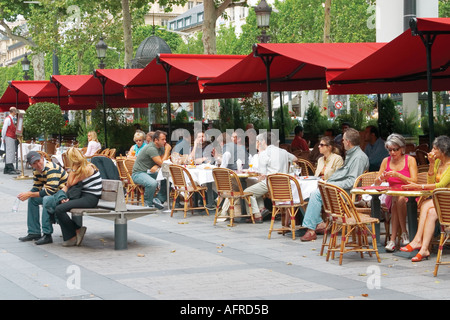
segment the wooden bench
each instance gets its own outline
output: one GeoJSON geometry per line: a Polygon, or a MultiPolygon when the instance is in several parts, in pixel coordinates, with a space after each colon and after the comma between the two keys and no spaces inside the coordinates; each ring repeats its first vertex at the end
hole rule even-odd
{"type": "Polygon", "coordinates": [[[118,250],[127,249],[127,220],[137,218],[157,212],[157,209],[134,205],[126,204],[125,199],[122,181],[118,180],[110,180],[102,179],[102,195],[96,208],[75,208],[71,210],[72,218],[78,225],[82,226],[82,216],[92,216],[115,221],[114,222],[114,227],[115,249],[118,250]]]}

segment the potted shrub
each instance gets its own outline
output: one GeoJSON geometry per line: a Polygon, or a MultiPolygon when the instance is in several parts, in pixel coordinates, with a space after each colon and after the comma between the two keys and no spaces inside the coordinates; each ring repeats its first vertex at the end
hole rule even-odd
{"type": "Polygon", "coordinates": [[[47,142],[49,134],[59,133],[61,129],[65,123],[61,110],[59,106],[55,104],[47,102],[40,102],[32,105],[28,108],[25,114],[24,119],[24,128],[27,132],[33,136],[43,135],[45,144],[44,143],[45,149],[44,149],[47,153],[47,142]]]}

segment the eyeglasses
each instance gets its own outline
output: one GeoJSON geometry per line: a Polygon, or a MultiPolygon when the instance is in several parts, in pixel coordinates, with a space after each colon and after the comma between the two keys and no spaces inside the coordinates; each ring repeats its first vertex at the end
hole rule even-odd
{"type": "Polygon", "coordinates": [[[396,152],[400,150],[400,148],[388,148],[388,150],[387,148],[388,152],[392,152],[392,151],[396,152]]]}
{"type": "Polygon", "coordinates": [[[324,144],[320,143],[319,146],[319,147],[330,146],[328,144],[324,144]]]}

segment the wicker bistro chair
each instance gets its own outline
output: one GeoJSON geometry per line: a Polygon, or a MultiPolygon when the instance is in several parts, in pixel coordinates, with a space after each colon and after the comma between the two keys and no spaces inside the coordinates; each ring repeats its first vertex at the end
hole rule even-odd
{"type": "Polygon", "coordinates": [[[301,169],[301,175],[304,176],[311,176],[315,174],[316,169],[314,165],[309,161],[305,159],[299,158],[298,157],[297,163],[301,169]]]}
{"type": "Polygon", "coordinates": [[[351,199],[348,195],[342,188],[320,181],[319,184],[324,195],[324,205],[330,212],[332,221],[330,241],[329,239],[326,261],[329,261],[330,254],[334,260],[334,252],[340,252],[339,263],[341,266],[344,253],[352,252],[359,252],[362,259],[365,251],[371,256],[373,251],[376,254],[378,262],[381,262],[378,252],[376,240],[375,227],[375,223],[379,223],[378,219],[370,217],[366,215],[360,215],[357,211],[351,199]],[[357,235],[357,242],[348,243],[349,236],[355,231],[357,235]],[[368,235],[372,236],[372,249],[370,246],[368,235]],[[337,242],[339,231],[341,235],[340,243],[337,242]],[[368,225],[372,226],[369,229],[368,225]]]}
{"type": "Polygon", "coordinates": [[[223,199],[228,199],[230,202],[229,212],[230,220],[230,225],[233,226],[234,224],[234,218],[239,217],[251,217],[252,223],[254,223],[254,216],[251,209],[251,205],[250,198],[252,195],[252,193],[244,192],[239,178],[236,173],[232,170],[225,168],[214,168],[212,172],[214,179],[218,196],[214,221],[215,226],[217,221],[220,205],[223,199]],[[235,215],[234,210],[235,201],[241,199],[245,200],[248,206],[250,213],[245,215],[235,215]]]}
{"type": "Polygon", "coordinates": [[[192,215],[195,211],[193,210],[204,209],[209,216],[209,212],[206,206],[206,199],[205,192],[208,188],[200,186],[196,184],[188,170],[182,166],[171,164],[169,168],[172,179],[174,192],[172,208],[171,213],[171,217],[173,216],[173,212],[177,210],[184,210],[184,218],[186,218],[187,211],[188,209],[192,210],[192,215]],[[201,195],[203,203],[203,206],[198,207],[193,204],[192,198],[195,193],[197,193],[201,195]],[[182,193],[184,197],[184,208],[175,208],[176,200],[182,193]],[[189,208],[187,207],[189,202],[189,208]]]}
{"type": "Polygon", "coordinates": [[[282,229],[274,229],[277,231],[281,231],[283,234],[288,231],[291,231],[293,240],[295,240],[295,231],[304,227],[300,226],[296,227],[295,222],[295,218],[300,208],[304,212],[306,209],[307,204],[303,199],[299,183],[296,178],[290,175],[281,173],[274,174],[267,175],[267,184],[272,202],[272,217],[268,237],[270,240],[276,215],[280,213],[285,215],[285,219],[282,218],[282,229]],[[294,200],[291,183],[293,182],[298,191],[300,202],[294,202],[294,200]],[[287,226],[289,222],[290,217],[290,228],[287,226]]]}
{"type": "MultiPolygon", "coordinates": [[[[123,166],[125,170],[127,183],[126,188],[126,197],[125,199],[126,203],[140,205],[145,206],[144,193],[144,187],[135,183],[134,182],[131,176],[135,160],[133,159],[123,159],[123,166]]],[[[120,174],[120,168],[118,173],[120,174]]]]}
{"type": "Polygon", "coordinates": [[[450,188],[438,188],[433,191],[433,200],[437,215],[439,220],[440,226],[440,238],[435,267],[433,274],[436,278],[438,271],[439,265],[446,265],[450,264],[450,261],[442,261],[442,253],[444,245],[450,238],[450,188]]]}
{"type": "Polygon", "coordinates": [[[120,156],[116,158],[116,163],[118,170],[120,178],[123,183],[124,188],[126,189],[128,182],[127,170],[125,166],[125,160],[128,158],[124,156],[120,156]]]}

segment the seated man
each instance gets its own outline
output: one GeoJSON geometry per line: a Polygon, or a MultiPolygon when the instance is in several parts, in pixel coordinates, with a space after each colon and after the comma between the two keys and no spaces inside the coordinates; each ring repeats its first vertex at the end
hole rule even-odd
{"type": "Polygon", "coordinates": [[[27,236],[19,238],[20,241],[27,241],[38,240],[34,243],[38,245],[52,243],[52,236],[53,230],[51,218],[48,213],[46,203],[54,194],[64,187],[68,179],[68,175],[66,171],[58,165],[52,162],[46,161],[45,158],[35,151],[32,151],[27,154],[27,161],[33,169],[33,185],[30,191],[20,193],[17,197],[22,201],[28,200],[27,218],[28,232],[27,236]],[[39,205],[43,205],[42,214],[42,229],[43,235],[41,238],[41,225],[39,221],[39,205]]]}
{"type": "Polygon", "coordinates": [[[235,130],[231,136],[231,142],[227,143],[223,146],[223,151],[221,167],[224,167],[233,170],[237,170],[237,160],[240,159],[244,169],[248,169],[248,161],[249,157],[244,145],[241,144],[241,139],[235,130]]]}
{"type": "MultiPolygon", "coordinates": [[[[367,155],[360,149],[360,139],[359,132],[352,128],[348,128],[343,135],[342,143],[346,151],[346,155],[344,165],[335,171],[326,182],[337,186],[349,192],[358,176],[360,176],[369,166],[369,161],[367,155]]],[[[316,231],[321,232],[325,229],[325,224],[321,218],[322,200],[319,188],[310,195],[302,226],[309,229],[301,239],[303,241],[309,241],[317,239],[316,231]]]]}
{"type": "Polygon", "coordinates": [[[264,206],[262,196],[268,192],[268,188],[266,182],[266,176],[273,173],[288,173],[289,162],[297,161],[297,157],[283,149],[282,149],[272,144],[275,142],[275,137],[273,133],[267,133],[267,132],[257,136],[260,151],[258,163],[258,171],[262,175],[258,177],[259,182],[243,190],[254,194],[250,197],[251,203],[251,209],[256,223],[263,223],[263,217],[271,213],[264,206]]]}
{"type": "Polygon", "coordinates": [[[385,146],[385,142],[379,135],[378,129],[374,126],[367,126],[365,130],[365,138],[366,146],[364,150],[369,159],[369,171],[378,171],[383,160],[385,158],[389,156],[389,152],[387,150],[385,146]]]}
{"type": "Polygon", "coordinates": [[[170,144],[166,143],[166,133],[157,129],[153,136],[153,141],[143,149],[139,153],[134,164],[132,174],[132,178],[135,183],[145,187],[144,198],[145,204],[149,207],[157,207],[159,210],[164,208],[163,204],[167,198],[166,180],[162,180],[160,190],[156,198],[154,196],[158,183],[156,179],[158,172],[164,161],[170,158],[170,154],[171,148],[170,144]]]}
{"type": "Polygon", "coordinates": [[[291,143],[291,147],[292,151],[296,151],[299,150],[308,152],[310,151],[308,145],[308,144],[304,138],[303,137],[303,127],[301,126],[296,126],[294,130],[295,137],[291,143]]]}

